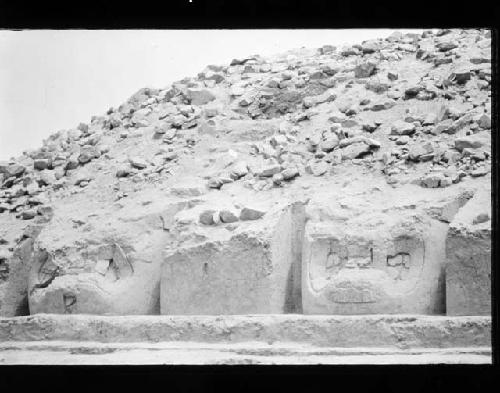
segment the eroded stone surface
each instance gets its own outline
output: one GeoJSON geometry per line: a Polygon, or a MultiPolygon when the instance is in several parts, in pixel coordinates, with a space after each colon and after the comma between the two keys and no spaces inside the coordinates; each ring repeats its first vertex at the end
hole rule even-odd
{"type": "MultiPolygon", "coordinates": [[[[398,215],[384,214],[374,206],[375,211],[364,210],[359,216],[348,212],[344,209],[344,217],[338,216],[343,207],[341,202],[339,211],[333,202],[315,209],[330,209],[313,215],[306,225],[303,255],[302,295],[304,314],[355,314],[400,313],[445,314],[444,266],[445,262],[444,242],[448,226],[411,209],[401,211],[398,215]]],[[[368,203],[362,200],[353,203],[368,203]]]]}
{"type": "Polygon", "coordinates": [[[30,312],[109,314],[119,315],[136,314],[159,314],[159,276],[162,247],[169,242],[169,234],[163,229],[173,215],[184,208],[183,202],[148,204],[135,211],[136,215],[120,213],[108,214],[105,220],[96,220],[88,219],[82,222],[64,222],[58,218],[66,215],[67,211],[56,209],[54,220],[46,227],[36,243],[37,251],[31,268],[29,284],[29,296],[30,312]],[[66,228],[61,237],[61,226],[66,228]]]}
{"type": "Polygon", "coordinates": [[[447,264],[446,269],[446,306],[448,315],[491,315],[491,309],[491,194],[490,187],[485,187],[485,189],[478,191],[474,197],[461,209],[450,225],[446,241],[447,264]]]}
{"type": "Polygon", "coordinates": [[[161,313],[177,315],[184,314],[209,314],[213,315],[224,314],[281,313],[297,311],[300,306],[300,277],[299,273],[300,261],[300,239],[295,238],[300,231],[304,219],[301,204],[296,204],[271,213],[274,217],[269,219],[265,227],[250,227],[238,232],[226,239],[215,242],[207,242],[166,253],[162,269],[161,290],[161,313]]]}
{"type": "Polygon", "coordinates": [[[26,221],[17,221],[12,217],[4,219],[8,224],[8,230],[4,232],[0,232],[0,266],[0,315],[7,316],[29,315],[28,300],[28,279],[30,267],[33,261],[33,243],[41,229],[41,225],[37,225],[32,222],[28,224],[26,221]]]}

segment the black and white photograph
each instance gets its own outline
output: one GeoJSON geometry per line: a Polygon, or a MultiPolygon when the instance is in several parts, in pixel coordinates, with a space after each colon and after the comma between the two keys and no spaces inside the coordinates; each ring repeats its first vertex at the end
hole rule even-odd
{"type": "Polygon", "coordinates": [[[221,29],[0,29],[0,365],[352,365],[492,364],[492,132],[492,29],[483,27],[435,28],[221,29]]]}

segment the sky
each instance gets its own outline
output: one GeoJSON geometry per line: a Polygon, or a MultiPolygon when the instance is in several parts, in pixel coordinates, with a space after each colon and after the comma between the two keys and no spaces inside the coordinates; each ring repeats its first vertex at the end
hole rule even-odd
{"type": "MultiPolygon", "coordinates": [[[[23,151],[40,147],[43,139],[60,130],[74,128],[81,122],[88,123],[93,115],[102,115],[111,107],[117,107],[142,87],[162,88],[185,77],[195,76],[208,64],[228,65],[232,59],[256,54],[267,56],[302,47],[317,48],[327,44],[338,45],[360,43],[364,40],[386,37],[395,30],[389,29],[301,30],[93,30],[46,30],[0,31],[0,161],[21,155],[23,151]]],[[[422,30],[398,29],[402,32],[421,32],[422,30]]]]}

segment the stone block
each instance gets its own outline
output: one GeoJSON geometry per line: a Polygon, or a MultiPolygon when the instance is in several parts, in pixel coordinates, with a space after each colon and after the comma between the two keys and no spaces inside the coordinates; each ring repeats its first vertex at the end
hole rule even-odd
{"type": "Polygon", "coordinates": [[[29,274],[28,289],[30,314],[46,313],[65,314],[126,315],[143,315],[160,314],[160,263],[163,250],[170,242],[169,230],[175,230],[172,225],[174,215],[186,207],[186,202],[175,200],[167,200],[145,205],[132,203],[133,208],[108,214],[105,228],[97,226],[88,231],[81,232],[85,226],[75,226],[71,220],[61,220],[60,216],[67,217],[69,206],[55,210],[55,218],[45,226],[37,239],[29,274]]]}
{"type": "Polygon", "coordinates": [[[491,213],[491,200],[489,191],[485,190],[476,194],[457,214],[450,226],[446,241],[446,311],[448,315],[491,315],[491,222],[489,218],[491,213]]]}
{"type": "MultiPolygon", "coordinates": [[[[293,312],[300,308],[300,251],[295,238],[302,233],[300,225],[303,215],[300,206],[290,208],[283,212],[280,218],[269,224],[269,218],[264,229],[257,233],[244,232],[236,234],[227,240],[207,242],[166,254],[162,267],[161,286],[161,314],[176,315],[263,314],[293,312]]],[[[260,220],[257,225],[263,225],[260,220]]]]}
{"type": "Polygon", "coordinates": [[[302,290],[303,310],[305,314],[388,314],[403,313],[426,314],[444,314],[444,242],[447,225],[429,219],[424,224],[418,221],[402,222],[390,228],[381,228],[377,230],[364,230],[360,228],[341,229],[329,222],[308,222],[305,231],[302,268],[302,290]]]}
{"type": "Polygon", "coordinates": [[[27,296],[27,280],[33,246],[33,238],[26,238],[19,242],[12,253],[3,251],[5,250],[0,247],[0,315],[12,317],[20,315],[25,315],[29,314],[27,296]]]}

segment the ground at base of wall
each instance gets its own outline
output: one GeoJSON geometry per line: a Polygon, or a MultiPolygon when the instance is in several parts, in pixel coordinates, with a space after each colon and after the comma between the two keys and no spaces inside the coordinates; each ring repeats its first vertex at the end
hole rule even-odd
{"type": "Polygon", "coordinates": [[[491,364],[492,360],[491,348],[486,347],[468,348],[419,348],[404,350],[381,348],[326,348],[286,343],[268,345],[260,343],[226,344],[176,343],[80,343],[56,341],[57,342],[13,342],[0,344],[0,364],[59,365],[128,364],[184,364],[195,365],[224,364],[228,365],[247,364],[260,364],[264,365],[279,364],[452,364],[491,364]]]}

